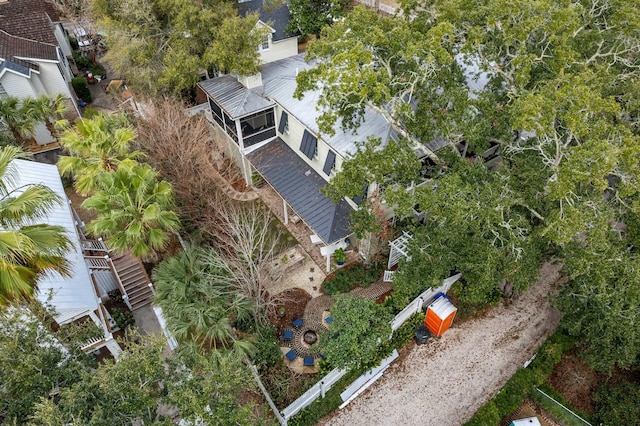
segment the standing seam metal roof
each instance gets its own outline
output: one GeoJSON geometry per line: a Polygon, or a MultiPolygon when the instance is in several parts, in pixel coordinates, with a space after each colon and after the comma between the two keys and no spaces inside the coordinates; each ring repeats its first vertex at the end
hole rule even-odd
{"type": "Polygon", "coordinates": [[[247,158],[269,183],[314,232],[326,243],[330,244],[342,239],[351,234],[349,216],[352,209],[343,198],[337,205],[319,191],[327,182],[285,144],[281,139],[277,139],[248,154],[247,158]]]}
{"type": "Polygon", "coordinates": [[[234,119],[260,111],[274,105],[274,102],[270,101],[248,89],[238,82],[235,76],[228,75],[223,76],[198,83],[203,90],[220,105],[229,116],[234,119]]]}

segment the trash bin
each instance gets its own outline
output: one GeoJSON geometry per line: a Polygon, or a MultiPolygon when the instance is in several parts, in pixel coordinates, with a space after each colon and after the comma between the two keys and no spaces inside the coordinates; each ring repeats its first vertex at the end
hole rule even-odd
{"type": "Polygon", "coordinates": [[[415,334],[416,344],[419,345],[425,344],[429,339],[431,336],[431,334],[428,328],[424,325],[420,325],[415,328],[415,334]]]}

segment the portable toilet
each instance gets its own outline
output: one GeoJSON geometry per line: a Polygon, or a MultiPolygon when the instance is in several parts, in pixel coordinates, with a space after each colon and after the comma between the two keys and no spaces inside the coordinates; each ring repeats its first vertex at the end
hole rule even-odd
{"type": "Polygon", "coordinates": [[[440,294],[436,298],[428,307],[424,323],[427,327],[433,336],[440,337],[451,325],[455,316],[457,309],[444,294],[440,294]]]}

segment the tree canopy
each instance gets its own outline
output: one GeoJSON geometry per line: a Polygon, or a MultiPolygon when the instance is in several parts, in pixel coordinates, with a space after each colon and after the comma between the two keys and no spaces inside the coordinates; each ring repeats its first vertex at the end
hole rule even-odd
{"type": "Polygon", "coordinates": [[[360,149],[348,159],[324,191],[335,200],[359,195],[364,184],[381,183],[377,197],[401,218],[420,210],[424,219],[415,226],[411,260],[398,271],[396,289],[406,300],[416,296],[416,282],[438,282],[454,271],[464,272],[461,296],[469,302],[496,302],[505,281],[517,292],[534,282],[540,259],[553,253],[564,265],[570,279],[558,302],[567,314],[564,324],[573,334],[585,336],[594,354],[606,355],[590,361],[599,368],[633,365],[638,356],[635,296],[640,280],[632,273],[638,241],[639,154],[637,89],[640,75],[640,20],[635,12],[639,2],[606,1],[494,0],[486,2],[433,0],[428,2],[404,1],[402,14],[385,19],[358,7],[342,21],[323,30],[323,38],[310,44],[307,57],[316,66],[299,74],[297,96],[311,89],[320,89],[320,132],[332,133],[335,124],[358,129],[366,107],[385,115],[400,134],[400,141],[382,147],[379,140],[360,141],[360,149]],[[492,146],[501,156],[489,169],[480,155],[492,146]],[[609,349],[601,352],[598,338],[605,330],[609,349]],[[433,154],[424,147],[430,143],[443,147],[433,154]]]}
{"type": "Polygon", "coordinates": [[[193,87],[202,72],[209,71],[249,75],[255,73],[259,64],[256,48],[265,35],[263,31],[254,27],[259,18],[254,14],[239,18],[232,2],[221,0],[208,0],[200,2],[191,2],[184,0],[93,0],[92,10],[108,34],[108,51],[104,58],[135,90],[147,94],[178,94],[193,87]]]}

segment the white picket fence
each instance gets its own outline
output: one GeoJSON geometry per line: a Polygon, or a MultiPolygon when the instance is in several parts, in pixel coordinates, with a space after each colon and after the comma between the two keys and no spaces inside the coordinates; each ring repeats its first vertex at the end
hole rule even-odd
{"type": "Polygon", "coordinates": [[[317,383],[291,404],[281,411],[281,415],[285,420],[285,422],[280,424],[286,425],[286,421],[303,409],[309,405],[319,397],[324,397],[325,393],[341,378],[349,371],[345,369],[334,369],[324,377],[317,383]]]}
{"type": "MultiPolygon", "coordinates": [[[[334,369],[301,396],[280,412],[277,411],[275,405],[270,404],[280,424],[286,426],[289,419],[320,397],[324,398],[326,392],[341,378],[347,373],[347,369],[334,369]]],[[[441,286],[436,289],[429,288],[415,299],[396,316],[391,322],[392,332],[396,330],[413,315],[419,312],[434,299],[438,293],[446,293],[462,274],[459,273],[444,280],[441,286]]],[[[383,360],[379,366],[365,373],[353,382],[341,395],[344,402],[341,408],[361,393],[371,384],[377,380],[393,361],[398,357],[398,353],[394,350],[393,354],[383,360]]],[[[258,383],[268,401],[272,400],[268,393],[261,383],[258,377],[258,383]]]]}
{"type": "Polygon", "coordinates": [[[453,284],[463,275],[460,273],[443,280],[443,281],[441,286],[436,289],[429,288],[410,303],[394,318],[391,324],[392,332],[396,330],[413,315],[419,312],[434,299],[437,294],[442,293],[447,293],[453,284]]]}

